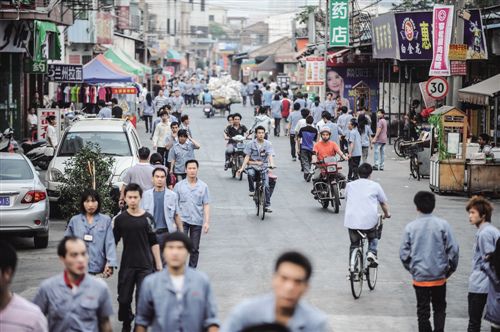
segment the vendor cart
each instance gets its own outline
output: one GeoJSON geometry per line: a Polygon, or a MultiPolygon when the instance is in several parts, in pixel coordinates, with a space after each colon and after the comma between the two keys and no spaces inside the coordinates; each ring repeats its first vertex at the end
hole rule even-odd
{"type": "Polygon", "coordinates": [[[232,102],[229,100],[223,97],[219,98],[215,98],[212,105],[215,111],[215,113],[219,112],[219,113],[223,118],[225,115],[226,110],[228,113],[226,114],[231,114],[231,106],[232,102]]]}

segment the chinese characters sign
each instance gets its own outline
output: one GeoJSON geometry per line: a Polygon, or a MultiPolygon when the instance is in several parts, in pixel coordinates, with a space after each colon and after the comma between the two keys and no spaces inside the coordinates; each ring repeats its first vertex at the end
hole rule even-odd
{"type": "Polygon", "coordinates": [[[466,60],[467,56],[467,45],[465,44],[450,44],[449,51],[448,59],[451,61],[452,60],[459,60],[461,61],[466,60]]]}
{"type": "Polygon", "coordinates": [[[399,59],[404,60],[428,60],[432,59],[432,12],[419,12],[397,13],[395,15],[395,20],[398,37],[398,43],[399,59]]]}
{"type": "Polygon", "coordinates": [[[40,60],[34,60],[29,58],[25,58],[24,61],[23,71],[26,73],[35,74],[46,74],[48,65],[47,64],[47,60],[44,59],[40,60]]]}
{"type": "Polygon", "coordinates": [[[83,70],[81,65],[54,64],[49,64],[48,67],[48,76],[47,74],[48,81],[55,82],[61,82],[78,83],[83,81],[83,70]]]}
{"type": "Polygon", "coordinates": [[[462,76],[466,76],[467,72],[467,68],[466,61],[451,61],[451,75],[462,76]]]}
{"type": "Polygon", "coordinates": [[[47,131],[48,123],[46,119],[49,115],[54,115],[56,120],[56,126],[55,126],[57,133],[57,137],[61,137],[61,109],[43,109],[39,108],[37,111],[37,116],[38,120],[37,127],[38,140],[43,139],[47,140],[47,131]]]}
{"type": "Polygon", "coordinates": [[[305,85],[316,86],[321,86],[324,84],[325,70],[325,65],[323,57],[307,57],[306,60],[306,72],[305,85]]]}
{"type": "Polygon", "coordinates": [[[474,9],[476,10],[469,10],[470,15],[471,15],[469,20],[464,22],[464,43],[467,44],[467,60],[472,59],[488,59],[488,55],[485,37],[484,34],[480,10],[474,9]]]}
{"type": "Polygon", "coordinates": [[[330,46],[335,47],[345,47],[349,46],[349,0],[330,0],[328,14],[329,12],[329,26],[330,46]]]}
{"type": "Polygon", "coordinates": [[[453,6],[441,5],[435,5],[433,12],[433,25],[434,29],[433,38],[434,45],[432,62],[430,67],[429,76],[450,76],[450,65],[448,57],[450,43],[452,30],[453,16],[453,6]]]}
{"type": "Polygon", "coordinates": [[[373,53],[373,58],[380,59],[395,59],[399,58],[397,43],[397,34],[395,28],[394,18],[394,14],[390,13],[372,19],[372,31],[373,53]]]}
{"type": "Polygon", "coordinates": [[[25,21],[0,21],[0,52],[19,53],[25,53],[29,43],[32,34],[27,22],[25,21]]]}
{"type": "Polygon", "coordinates": [[[98,12],[95,19],[96,23],[96,27],[97,43],[100,44],[113,44],[113,19],[111,13],[107,12],[98,12]]]}
{"type": "Polygon", "coordinates": [[[112,88],[112,94],[136,94],[136,88],[132,87],[128,87],[124,88],[112,88]]]}

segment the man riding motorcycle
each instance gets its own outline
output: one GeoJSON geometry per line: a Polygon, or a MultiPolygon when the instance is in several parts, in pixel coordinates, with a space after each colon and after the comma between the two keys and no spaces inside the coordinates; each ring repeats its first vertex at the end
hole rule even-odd
{"type": "Polygon", "coordinates": [[[233,125],[227,128],[226,135],[228,139],[228,143],[226,147],[225,156],[225,163],[224,170],[227,170],[229,167],[229,161],[231,156],[234,151],[235,146],[234,146],[237,142],[231,138],[238,135],[246,136],[248,131],[245,125],[241,125],[241,120],[242,116],[238,113],[233,114],[233,125]]]}

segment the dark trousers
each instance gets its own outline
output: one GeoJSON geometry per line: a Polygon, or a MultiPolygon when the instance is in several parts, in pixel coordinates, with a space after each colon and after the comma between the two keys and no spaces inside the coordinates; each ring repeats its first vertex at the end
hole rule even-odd
{"type": "Polygon", "coordinates": [[[246,106],[247,102],[247,96],[242,96],[243,107],[244,106],[246,106]]]}
{"type": "Polygon", "coordinates": [[[312,155],[312,151],[305,149],[301,149],[300,152],[300,159],[302,167],[304,173],[304,177],[308,176],[310,172],[311,167],[312,155]]]}
{"type": "Polygon", "coordinates": [[[292,158],[296,158],[296,144],[295,139],[296,135],[294,134],[290,134],[290,140],[291,154],[292,158]]]}
{"type": "Polygon", "coordinates": [[[348,162],[349,166],[348,179],[350,180],[354,180],[358,178],[358,168],[360,164],[361,156],[356,156],[358,157],[350,157],[348,162]]]}
{"type": "Polygon", "coordinates": [[[345,136],[341,136],[340,141],[340,147],[342,151],[342,152],[346,153],[348,150],[348,145],[349,145],[347,140],[345,136]]]}
{"type": "Polygon", "coordinates": [[[165,156],[166,158],[165,154],[167,150],[165,149],[167,148],[158,147],[157,149],[157,153],[159,153],[162,157],[162,165],[165,165],[165,156]]]}
{"type": "Polygon", "coordinates": [[[146,133],[151,132],[151,134],[153,130],[152,117],[151,115],[144,115],[145,126],[146,128],[146,133]]]}
{"type": "Polygon", "coordinates": [[[193,248],[190,254],[189,265],[189,267],[196,268],[197,266],[199,255],[199,247],[201,236],[202,230],[202,226],[193,225],[183,222],[184,233],[189,236],[193,244],[193,248]]]}
{"type": "Polygon", "coordinates": [[[418,328],[419,332],[443,332],[444,330],[446,313],[446,284],[441,286],[425,287],[414,286],[417,302],[418,328]],[[434,330],[432,329],[430,321],[431,303],[432,303],[433,312],[434,330]]]}
{"type": "Polygon", "coordinates": [[[281,118],[274,118],[275,124],[274,132],[274,136],[280,136],[280,122],[281,118]]]}
{"type": "Polygon", "coordinates": [[[119,305],[118,316],[118,320],[124,322],[124,324],[130,324],[134,317],[131,307],[132,299],[133,301],[134,287],[135,289],[135,302],[137,306],[141,284],[146,276],[152,273],[152,270],[145,269],[121,267],[118,276],[118,299],[119,305]]]}
{"type": "Polygon", "coordinates": [[[481,329],[481,325],[484,308],[486,304],[487,300],[487,294],[475,293],[468,293],[468,306],[469,320],[467,332],[479,332],[481,329]]]}

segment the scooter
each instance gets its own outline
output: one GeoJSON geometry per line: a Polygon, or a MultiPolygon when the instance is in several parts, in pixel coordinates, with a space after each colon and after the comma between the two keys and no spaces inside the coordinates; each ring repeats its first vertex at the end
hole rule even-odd
{"type": "Polygon", "coordinates": [[[215,115],[215,112],[211,104],[205,104],[203,108],[203,112],[207,118],[209,118],[215,115]]]}
{"type": "Polygon", "coordinates": [[[47,145],[47,141],[42,139],[41,140],[35,141],[30,141],[28,140],[21,143],[21,146],[24,152],[24,154],[26,154],[36,148],[47,145]]]}
{"type": "Polygon", "coordinates": [[[14,140],[14,131],[12,128],[8,128],[1,134],[0,135],[0,152],[10,152],[21,153],[23,152],[17,141],[14,140]]]}
{"type": "Polygon", "coordinates": [[[46,141],[43,141],[43,143],[27,152],[26,155],[30,160],[35,167],[38,166],[40,169],[45,170],[48,168],[49,164],[52,159],[54,155],[54,148],[48,145],[46,141]]]}
{"type": "Polygon", "coordinates": [[[316,200],[321,204],[324,209],[328,207],[330,203],[335,213],[339,213],[341,193],[345,188],[346,184],[345,177],[339,172],[342,168],[338,163],[336,157],[329,157],[316,163],[311,171],[311,177],[317,167],[320,169],[320,179],[313,181],[313,189],[311,192],[316,200]]]}

